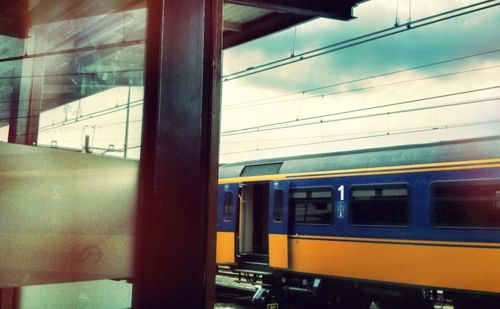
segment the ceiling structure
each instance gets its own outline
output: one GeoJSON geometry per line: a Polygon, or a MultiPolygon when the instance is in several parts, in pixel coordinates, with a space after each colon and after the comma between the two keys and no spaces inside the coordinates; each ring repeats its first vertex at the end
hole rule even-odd
{"type": "MultiPolygon", "coordinates": [[[[144,51],[144,37],[146,21],[146,0],[91,0],[71,1],[49,0],[1,0],[0,8],[0,127],[12,116],[10,103],[18,94],[23,78],[43,76],[37,80],[41,84],[39,97],[41,110],[47,110],[117,86],[130,85],[143,85],[144,51]],[[26,69],[26,59],[33,59],[32,69],[26,69]],[[31,58],[33,54],[44,56],[31,58]]],[[[348,20],[353,18],[353,8],[365,0],[326,1],[322,0],[225,0],[223,12],[223,48],[229,48],[290,27],[318,17],[348,20]]]]}
{"type": "MultiPolygon", "coordinates": [[[[353,19],[353,8],[365,0],[348,0],[336,1],[314,0],[271,0],[267,1],[257,0],[225,0],[224,7],[224,47],[228,48],[248,41],[286,28],[308,20],[312,18],[321,17],[343,20],[353,19]]],[[[145,8],[146,0],[112,0],[104,1],[92,0],[70,1],[46,0],[3,0],[0,4],[0,35],[4,35],[24,38],[28,36],[27,26],[59,21],[113,13],[145,8]]]]}

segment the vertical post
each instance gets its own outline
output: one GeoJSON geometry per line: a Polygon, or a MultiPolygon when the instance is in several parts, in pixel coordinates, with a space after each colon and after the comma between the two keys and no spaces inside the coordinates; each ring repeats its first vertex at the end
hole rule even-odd
{"type": "Polygon", "coordinates": [[[130,108],[131,89],[130,80],[129,82],[127,99],[126,118],[125,123],[125,128],[124,147],[124,158],[127,158],[128,142],[129,128],[130,108]]]}
{"type": "Polygon", "coordinates": [[[20,306],[20,289],[18,288],[3,288],[1,289],[0,290],[0,309],[18,309],[20,306]]]}
{"type": "Polygon", "coordinates": [[[90,137],[89,135],[85,135],[85,139],[84,148],[85,153],[91,153],[90,146],[90,137]]]}
{"type": "MultiPolygon", "coordinates": [[[[45,57],[30,59],[24,59],[22,65],[22,77],[20,82],[20,86],[18,93],[18,99],[13,101],[11,107],[11,119],[9,131],[9,142],[14,143],[30,145],[37,144],[39,122],[39,118],[42,107],[42,102],[45,67],[45,57]]],[[[32,39],[25,40],[25,50],[29,53],[42,53],[46,51],[47,35],[47,25],[41,25],[32,28],[31,33],[32,39]]]]}
{"type": "Polygon", "coordinates": [[[148,0],[148,14],[145,79],[145,99],[140,168],[140,180],[133,301],[134,308],[213,308],[215,284],[215,239],[219,120],[222,12],[222,0],[148,0]]]}

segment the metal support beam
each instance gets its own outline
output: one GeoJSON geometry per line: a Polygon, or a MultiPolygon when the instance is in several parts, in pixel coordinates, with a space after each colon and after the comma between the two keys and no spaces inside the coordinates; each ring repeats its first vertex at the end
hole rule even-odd
{"type": "Polygon", "coordinates": [[[140,179],[133,301],[134,308],[213,308],[215,285],[215,238],[218,141],[219,124],[222,6],[222,0],[149,0],[148,5],[148,15],[145,78],[145,98],[140,169],[140,179]]]}
{"type": "Polygon", "coordinates": [[[270,34],[304,22],[310,20],[311,16],[305,16],[289,14],[276,13],[272,13],[253,21],[245,24],[238,32],[228,31],[224,32],[223,48],[226,49],[270,34]]]}
{"type": "Polygon", "coordinates": [[[282,12],[313,17],[321,17],[345,20],[352,19],[352,7],[356,5],[359,1],[354,0],[348,1],[342,1],[308,0],[226,0],[226,3],[231,3],[235,4],[269,9],[282,12]]]}

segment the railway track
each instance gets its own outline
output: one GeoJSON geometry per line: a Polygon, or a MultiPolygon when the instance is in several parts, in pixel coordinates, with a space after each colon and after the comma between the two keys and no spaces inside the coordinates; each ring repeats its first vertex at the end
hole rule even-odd
{"type": "MultiPolygon", "coordinates": [[[[256,308],[255,304],[253,304],[252,299],[254,295],[261,285],[261,282],[257,276],[252,277],[246,276],[232,271],[228,268],[223,267],[219,267],[216,279],[216,299],[219,304],[229,304],[235,307],[229,307],[232,308],[256,308]]],[[[228,308],[223,306],[219,308],[228,308]]]]}
{"type": "MultiPolygon", "coordinates": [[[[257,304],[253,302],[253,297],[262,285],[262,281],[258,275],[243,274],[234,272],[228,268],[219,266],[218,273],[216,280],[216,299],[217,301],[215,309],[243,309],[266,308],[266,306],[257,304]]],[[[286,308],[291,309],[312,308],[310,303],[305,300],[295,299],[286,305],[286,308]]],[[[441,299],[434,302],[434,309],[452,309],[454,308],[450,300],[441,299]]],[[[369,308],[372,309],[380,309],[379,304],[373,301],[369,308]]],[[[338,307],[332,304],[331,308],[336,308],[338,307]]],[[[330,308],[327,304],[325,308],[330,308]]]]}

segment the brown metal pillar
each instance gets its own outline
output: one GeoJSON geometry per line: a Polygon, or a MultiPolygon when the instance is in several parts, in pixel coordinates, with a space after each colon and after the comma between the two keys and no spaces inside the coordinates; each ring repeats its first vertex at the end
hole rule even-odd
{"type": "Polygon", "coordinates": [[[138,211],[133,302],[134,308],[213,308],[215,272],[215,235],[216,209],[215,205],[217,174],[220,91],[220,71],[222,16],[222,0],[148,0],[148,28],[146,53],[144,122],[140,169],[140,193],[138,211]]]}
{"type": "MultiPolygon", "coordinates": [[[[13,143],[31,145],[37,144],[39,121],[39,117],[41,112],[43,84],[44,82],[43,74],[45,73],[45,57],[30,59],[24,59],[22,65],[22,77],[19,84],[19,88],[14,89],[11,102],[11,112],[9,132],[9,142],[13,143]]],[[[46,51],[47,29],[47,25],[42,25],[32,28],[30,33],[32,38],[25,42],[25,49],[29,54],[42,53],[46,51]]]]}
{"type": "Polygon", "coordinates": [[[20,302],[20,289],[18,288],[2,288],[4,289],[0,289],[0,309],[15,309],[19,308],[20,302]]]}

